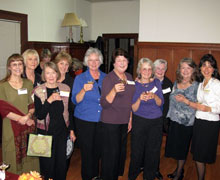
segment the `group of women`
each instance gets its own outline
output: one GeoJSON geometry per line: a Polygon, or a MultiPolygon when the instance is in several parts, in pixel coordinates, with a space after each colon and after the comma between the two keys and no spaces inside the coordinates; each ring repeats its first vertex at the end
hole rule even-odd
{"type": "MultiPolygon", "coordinates": [[[[196,163],[199,180],[204,180],[205,174],[205,163],[215,163],[219,128],[220,94],[217,90],[220,86],[219,75],[216,61],[212,55],[208,54],[201,58],[198,73],[196,64],[189,58],[182,59],[179,64],[176,75],[177,79],[174,84],[165,76],[167,61],[158,58],[154,63],[146,57],[139,60],[137,70],[137,79],[133,81],[132,76],[126,72],[129,61],[129,57],[126,51],[120,48],[113,51],[112,58],[113,70],[107,75],[98,68],[103,62],[103,56],[97,48],[88,48],[84,58],[84,64],[88,69],[73,79],[67,72],[72,63],[72,59],[68,53],[60,52],[53,62],[39,62],[38,53],[32,49],[26,50],[22,55],[14,54],[8,58],[7,67],[7,74],[0,84],[0,104],[4,104],[4,112],[1,107],[0,112],[3,118],[3,142],[2,146],[3,160],[11,165],[9,171],[18,174],[32,170],[39,170],[46,179],[65,180],[70,160],[66,160],[66,145],[67,135],[74,142],[77,137],[81,155],[81,175],[83,180],[101,179],[106,180],[116,180],[123,175],[126,157],[127,135],[131,130],[131,156],[128,179],[133,180],[139,175],[141,167],[144,167],[143,180],[152,180],[156,177],[162,179],[159,169],[160,155],[160,150],[163,132],[168,133],[165,156],[177,159],[177,169],[167,177],[176,180],[181,180],[184,176],[183,169],[192,138],[191,152],[196,163]],[[39,133],[53,135],[52,158],[40,157],[38,163],[38,158],[26,156],[26,142],[27,134],[33,131],[35,124],[39,133]],[[41,76],[35,71],[37,67],[42,70],[41,76]],[[32,117],[37,118],[35,122],[32,117]]],[[[42,58],[48,58],[51,54],[46,55],[44,50],[42,58]]]]}
{"type": "Polygon", "coordinates": [[[36,71],[36,69],[39,64],[39,56],[36,50],[28,49],[22,55],[14,54],[9,57],[7,63],[7,74],[0,84],[0,91],[1,115],[4,119],[3,120],[2,149],[3,161],[10,164],[9,172],[19,174],[33,170],[41,172],[41,173],[45,179],[66,179],[66,174],[69,164],[69,160],[66,160],[66,149],[67,137],[68,135],[73,142],[76,139],[73,128],[73,116],[74,106],[70,99],[73,80],[67,73],[72,61],[71,57],[68,53],[60,52],[56,57],[54,62],[49,62],[51,53],[47,50],[42,51],[41,57],[43,62],[46,57],[47,62],[44,62],[41,76],[36,71]],[[29,157],[26,155],[27,147],[27,136],[35,130],[34,125],[37,126],[38,133],[52,135],[53,137],[52,150],[52,154],[51,158],[43,158],[29,157]],[[37,121],[32,120],[36,116],[37,121]],[[44,121],[47,123],[45,128],[44,121]]]}

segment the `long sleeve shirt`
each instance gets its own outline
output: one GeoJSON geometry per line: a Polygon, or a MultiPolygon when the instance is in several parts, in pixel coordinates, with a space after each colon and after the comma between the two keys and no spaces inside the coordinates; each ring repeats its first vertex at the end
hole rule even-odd
{"type": "Polygon", "coordinates": [[[162,101],[161,106],[159,106],[157,105],[155,100],[153,99],[151,99],[147,101],[141,101],[138,110],[133,114],[149,119],[154,119],[158,118],[162,116],[162,112],[161,108],[163,105],[164,101],[161,84],[159,80],[157,79],[153,79],[155,80],[149,83],[142,84],[138,82],[136,82],[136,91],[133,98],[133,103],[135,103],[142,93],[147,91],[152,92],[158,96],[162,101]]]}
{"type": "Polygon", "coordinates": [[[133,80],[131,75],[129,73],[125,73],[125,74],[127,78],[128,82],[125,86],[125,91],[117,93],[112,103],[109,103],[106,99],[106,97],[115,85],[115,84],[120,83],[120,79],[119,78],[114,71],[111,71],[106,77],[103,81],[103,86],[101,100],[101,104],[103,108],[103,110],[101,116],[101,121],[105,123],[114,124],[126,124],[129,122],[131,110],[132,102],[133,95],[135,91],[135,84],[133,80]]]}
{"type": "Polygon", "coordinates": [[[106,74],[100,71],[100,76],[98,82],[95,81],[88,70],[83,73],[77,76],[76,77],[74,81],[72,92],[72,102],[76,105],[75,108],[74,116],[82,120],[92,122],[99,122],[102,109],[100,102],[100,98],[101,96],[100,91],[102,88],[102,82],[106,74]],[[76,95],[80,92],[84,85],[85,84],[92,81],[93,82],[94,82],[92,90],[85,92],[85,94],[82,101],[78,103],[77,103],[76,99],[76,95]]]}
{"type": "Polygon", "coordinates": [[[211,78],[206,86],[204,88],[204,82],[200,83],[198,89],[197,96],[198,102],[204,105],[211,107],[211,112],[206,112],[197,110],[196,113],[196,118],[197,118],[210,121],[219,121],[220,107],[220,81],[214,78],[211,78]]]}
{"type": "Polygon", "coordinates": [[[177,84],[175,81],[173,88],[173,89],[170,95],[170,105],[169,110],[167,115],[171,120],[183,125],[187,126],[191,126],[194,124],[195,116],[195,112],[197,111],[186,104],[185,103],[176,101],[175,96],[179,94],[181,94],[187,98],[189,100],[193,102],[197,102],[197,94],[198,84],[197,82],[193,82],[192,85],[185,89],[178,89],[177,84]]]}

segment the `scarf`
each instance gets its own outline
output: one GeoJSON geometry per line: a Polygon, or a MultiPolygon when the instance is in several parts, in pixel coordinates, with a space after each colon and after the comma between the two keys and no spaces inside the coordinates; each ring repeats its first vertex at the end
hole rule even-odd
{"type": "MultiPolygon", "coordinates": [[[[11,120],[11,124],[14,136],[15,145],[16,153],[16,163],[20,164],[21,163],[23,158],[27,156],[26,154],[27,150],[27,136],[34,131],[35,127],[33,126],[22,125],[13,120],[11,120]]],[[[26,115],[23,113],[18,109],[9,103],[3,100],[0,100],[0,114],[3,120],[10,112],[12,112],[21,116],[22,116],[26,115]]],[[[29,104],[29,109],[33,108],[34,107],[32,103],[30,106],[29,104]]]]}

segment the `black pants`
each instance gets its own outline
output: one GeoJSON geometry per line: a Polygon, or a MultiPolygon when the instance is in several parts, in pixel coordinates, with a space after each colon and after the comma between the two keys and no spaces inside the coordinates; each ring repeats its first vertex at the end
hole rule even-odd
{"type": "Polygon", "coordinates": [[[52,154],[51,158],[41,157],[40,158],[40,169],[41,173],[45,178],[45,180],[51,178],[55,180],[65,180],[66,178],[66,146],[67,136],[67,132],[64,132],[64,133],[57,135],[53,135],[52,154]]]}
{"type": "Polygon", "coordinates": [[[152,119],[147,119],[134,115],[133,116],[132,128],[131,137],[131,158],[129,170],[129,174],[128,176],[130,180],[135,180],[139,174],[140,172],[140,168],[142,164],[143,159],[144,161],[144,176],[143,174],[144,179],[153,180],[155,176],[155,174],[158,168],[158,165],[160,157],[160,150],[162,139],[162,127],[163,125],[162,118],[152,119]]]}
{"type": "Polygon", "coordinates": [[[81,175],[83,180],[89,180],[93,178],[94,177],[98,176],[99,172],[99,168],[100,150],[100,124],[101,123],[84,121],[77,118],[75,118],[77,133],[77,137],[81,154],[81,162],[82,160],[81,167],[81,175]]]}
{"type": "Polygon", "coordinates": [[[124,168],[125,164],[126,156],[127,136],[128,124],[113,124],[101,123],[102,139],[102,151],[101,160],[102,164],[101,173],[101,178],[104,180],[117,180],[118,176],[122,176],[124,172],[124,168]]]}

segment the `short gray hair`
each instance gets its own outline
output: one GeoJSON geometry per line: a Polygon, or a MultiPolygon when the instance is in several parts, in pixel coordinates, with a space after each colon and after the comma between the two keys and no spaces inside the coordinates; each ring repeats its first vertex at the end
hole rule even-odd
{"type": "Polygon", "coordinates": [[[139,78],[141,77],[140,71],[141,67],[144,63],[147,63],[151,66],[152,70],[152,77],[154,74],[154,65],[152,61],[148,58],[141,58],[138,63],[137,67],[137,71],[136,71],[139,78]]]}
{"type": "Polygon", "coordinates": [[[103,64],[103,56],[100,50],[96,48],[90,47],[86,52],[84,58],[84,62],[82,63],[86,66],[88,66],[89,55],[90,56],[92,54],[97,54],[99,58],[100,64],[100,65],[103,64]]]}
{"type": "Polygon", "coordinates": [[[156,59],[154,62],[154,64],[155,68],[161,64],[165,64],[165,72],[167,69],[167,61],[163,59],[156,59]]]}

